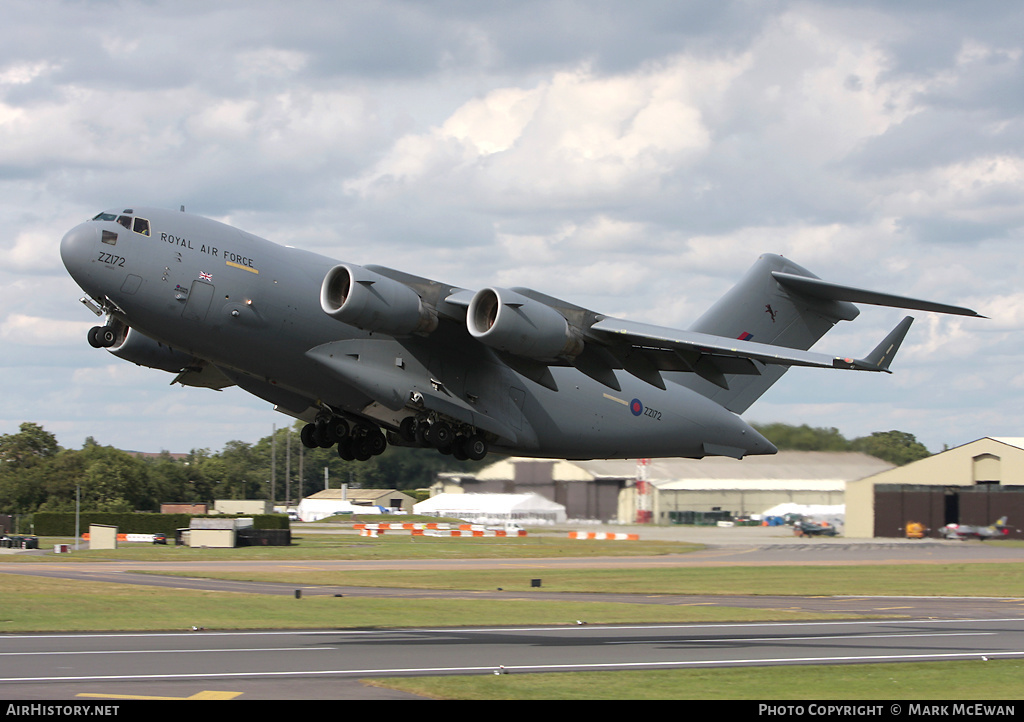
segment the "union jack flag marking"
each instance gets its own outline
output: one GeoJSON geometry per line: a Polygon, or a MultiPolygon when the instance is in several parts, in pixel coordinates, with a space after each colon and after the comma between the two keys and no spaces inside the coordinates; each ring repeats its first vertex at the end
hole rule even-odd
{"type": "Polygon", "coordinates": [[[204,272],[200,272],[199,277],[200,280],[209,281],[213,282],[212,281],[212,274],[204,272]]]}

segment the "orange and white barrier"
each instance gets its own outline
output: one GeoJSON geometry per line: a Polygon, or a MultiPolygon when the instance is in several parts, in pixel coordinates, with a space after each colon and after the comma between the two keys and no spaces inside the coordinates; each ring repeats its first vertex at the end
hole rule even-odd
{"type": "MultiPolygon", "coordinates": [[[[116,541],[131,542],[136,542],[151,543],[156,535],[152,534],[118,533],[116,537],[116,541]]],[[[87,532],[81,535],[81,539],[88,541],[91,535],[87,532]]]]}
{"type": "MultiPolygon", "coordinates": [[[[488,530],[481,526],[475,525],[460,525],[465,528],[456,529],[424,528],[403,528],[407,527],[422,527],[426,525],[402,525],[366,524],[359,530],[360,536],[376,538],[388,532],[399,531],[408,531],[413,536],[456,537],[525,537],[528,533],[524,530],[513,531],[497,530],[488,530]]],[[[435,528],[440,525],[427,525],[435,528]]]]}
{"type": "Polygon", "coordinates": [[[615,533],[591,532],[569,532],[569,539],[597,540],[639,540],[639,534],[615,533]]]}
{"type": "Polygon", "coordinates": [[[375,530],[379,531],[396,530],[412,530],[435,529],[449,529],[451,525],[447,523],[358,523],[353,525],[353,528],[357,530],[375,530]]]}
{"type": "Polygon", "coordinates": [[[498,530],[488,530],[482,529],[424,530],[421,535],[435,537],[524,537],[528,535],[525,530],[512,531],[498,530]]]}

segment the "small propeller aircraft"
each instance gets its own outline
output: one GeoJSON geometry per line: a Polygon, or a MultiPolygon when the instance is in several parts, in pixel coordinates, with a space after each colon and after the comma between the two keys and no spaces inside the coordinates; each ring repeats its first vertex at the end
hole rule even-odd
{"type": "Polygon", "coordinates": [[[947,539],[956,539],[960,540],[975,539],[981,540],[1007,537],[1011,531],[1007,525],[1008,517],[1004,516],[991,525],[985,526],[964,525],[955,523],[948,524],[940,528],[940,533],[947,539]]]}
{"type": "Polygon", "coordinates": [[[570,459],[729,456],[776,453],[775,447],[739,416],[792,366],[886,372],[914,319],[906,317],[863,359],[807,351],[840,320],[854,320],[862,303],[978,317],[969,309],[825,282],[787,258],[763,254],[738,284],[685,331],[613,318],[527,288],[487,287],[473,291],[381,266],[361,266],[271,242],[216,221],[181,212],[134,206],[105,211],[67,232],[59,247],[66,269],[87,295],[80,300],[105,322],[89,331],[88,342],[124,360],[175,374],[172,383],[217,389],[235,385],[305,423],[301,437],[306,446],[336,447],[341,458],[366,460],[392,444],[434,448],[459,458],[481,459],[490,450],[521,456],[570,459]]]}

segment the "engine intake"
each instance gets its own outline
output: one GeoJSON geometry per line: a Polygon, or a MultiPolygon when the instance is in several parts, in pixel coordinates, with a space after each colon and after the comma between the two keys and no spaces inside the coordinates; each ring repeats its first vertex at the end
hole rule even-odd
{"type": "Polygon", "coordinates": [[[552,360],[560,358],[573,358],[582,352],[584,344],[581,336],[559,311],[545,304],[504,288],[485,288],[476,293],[470,303],[467,315],[467,326],[470,334],[488,346],[517,355],[540,360],[552,360]]]}
{"type": "Polygon", "coordinates": [[[322,284],[320,297],[322,309],[337,320],[364,330],[379,332],[394,336],[414,334],[426,335],[435,330],[438,324],[437,313],[423,302],[419,295],[411,287],[353,264],[344,264],[332,268],[326,275],[322,284]]]}

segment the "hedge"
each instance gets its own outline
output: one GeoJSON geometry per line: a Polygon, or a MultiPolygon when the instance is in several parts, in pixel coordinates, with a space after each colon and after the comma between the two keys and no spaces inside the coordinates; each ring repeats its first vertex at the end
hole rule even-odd
{"type": "MultiPolygon", "coordinates": [[[[231,515],[205,515],[99,512],[81,512],[79,519],[79,533],[87,533],[90,524],[100,524],[118,527],[118,533],[136,533],[140,534],[161,533],[172,535],[177,528],[188,528],[192,518],[237,518],[231,515]]],[[[38,536],[75,536],[75,512],[44,512],[40,511],[33,515],[34,534],[38,536]]],[[[252,518],[256,530],[290,529],[289,518],[283,514],[270,514],[268,515],[240,515],[246,518],[252,518]]]]}

